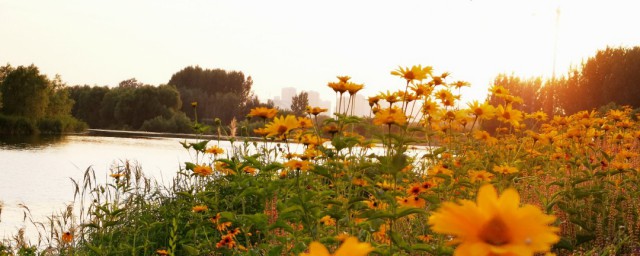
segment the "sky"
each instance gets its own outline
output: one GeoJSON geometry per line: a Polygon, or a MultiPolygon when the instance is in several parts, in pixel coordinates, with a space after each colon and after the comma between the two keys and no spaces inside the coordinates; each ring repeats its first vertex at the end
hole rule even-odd
{"type": "Polygon", "coordinates": [[[241,71],[254,80],[253,91],[263,101],[280,95],[281,87],[295,87],[301,90],[316,90],[327,100],[334,100],[334,93],[326,85],[340,75],[349,75],[355,83],[365,83],[364,96],[370,96],[382,91],[404,89],[404,80],[389,74],[396,68],[415,65],[432,66],[436,73],[451,72],[450,81],[463,80],[471,83],[471,87],[463,90],[463,100],[484,99],[493,79],[501,73],[527,77],[536,76],[551,77],[555,68],[557,74],[561,75],[607,46],[628,47],[640,45],[640,34],[636,31],[640,20],[635,1],[625,0],[596,1],[576,0],[403,0],[395,1],[325,0],[321,1],[279,0],[264,1],[162,0],[0,0],[0,66],[8,63],[14,66],[34,64],[50,77],[59,74],[68,85],[102,85],[115,86],[121,81],[134,77],[142,83],[157,85],[167,83],[173,74],[188,66],[197,65],[203,68],[241,71]]]}

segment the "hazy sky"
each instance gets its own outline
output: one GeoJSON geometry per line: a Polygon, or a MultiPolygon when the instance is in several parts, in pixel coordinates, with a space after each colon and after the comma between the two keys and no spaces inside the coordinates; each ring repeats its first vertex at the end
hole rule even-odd
{"type": "Polygon", "coordinates": [[[60,74],[69,85],[81,84],[114,86],[123,80],[134,77],[144,83],[157,85],[168,82],[172,74],[189,65],[242,71],[254,79],[253,91],[263,100],[279,95],[281,86],[320,91],[326,99],[333,99],[333,92],[325,85],[339,75],[351,75],[353,81],[365,84],[364,95],[371,95],[383,90],[395,90],[404,86],[403,80],[388,74],[399,66],[430,65],[438,72],[450,71],[453,79],[472,82],[472,88],[465,90],[466,98],[484,98],[487,87],[498,73],[512,73],[523,76],[550,76],[553,68],[554,34],[558,33],[556,70],[560,75],[606,46],[629,46],[640,45],[638,5],[636,1],[505,0],[371,1],[292,1],[116,0],[0,0],[0,64],[23,65],[35,64],[46,75],[60,74]],[[558,7],[560,11],[558,27],[556,21],[558,7]]]}

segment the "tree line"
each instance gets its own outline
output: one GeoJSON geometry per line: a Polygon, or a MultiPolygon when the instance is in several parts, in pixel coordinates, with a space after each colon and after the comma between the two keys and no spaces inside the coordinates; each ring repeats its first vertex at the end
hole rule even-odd
{"type": "Polygon", "coordinates": [[[35,65],[14,67],[8,64],[0,68],[0,133],[9,134],[26,134],[49,133],[78,132],[86,129],[86,124],[76,119],[71,116],[71,109],[74,103],[66,89],[66,85],[59,76],[49,79],[46,75],[40,74],[39,70],[35,65]]]}
{"type": "Polygon", "coordinates": [[[168,83],[157,86],[142,83],[133,78],[120,82],[117,87],[80,85],[67,86],[58,75],[53,79],[49,79],[40,73],[36,65],[15,67],[8,65],[0,68],[0,133],[38,133],[37,125],[47,123],[50,119],[55,118],[68,121],[63,128],[45,129],[52,134],[86,129],[87,125],[92,128],[153,131],[160,132],[193,132],[194,122],[213,124],[216,117],[221,123],[228,124],[234,119],[243,121],[251,109],[260,106],[273,107],[273,101],[263,103],[251,92],[252,79],[239,71],[227,71],[220,69],[204,69],[197,66],[186,67],[172,75],[168,83]]]}
{"type": "MultiPolygon", "coordinates": [[[[557,78],[544,79],[540,77],[524,78],[513,75],[500,74],[494,80],[494,84],[505,87],[513,95],[522,98],[523,102],[515,105],[518,109],[528,112],[542,111],[550,116],[555,114],[568,115],[584,110],[598,109],[602,107],[619,106],[630,106],[634,108],[640,108],[640,47],[636,46],[631,48],[621,47],[598,50],[594,56],[590,57],[578,67],[571,68],[566,74],[557,78]]],[[[487,98],[491,103],[495,103],[500,99],[494,98],[487,98]]]]}

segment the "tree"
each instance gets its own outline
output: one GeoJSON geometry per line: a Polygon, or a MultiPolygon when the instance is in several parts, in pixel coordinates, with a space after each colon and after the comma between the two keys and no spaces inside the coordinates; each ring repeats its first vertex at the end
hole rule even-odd
{"type": "Polygon", "coordinates": [[[20,66],[8,73],[2,82],[0,89],[3,96],[3,106],[2,113],[9,115],[14,115],[28,117],[34,119],[39,119],[45,116],[49,101],[48,95],[50,82],[45,75],[41,74],[36,66],[32,65],[27,67],[20,66]]]}
{"type": "Polygon", "coordinates": [[[143,83],[139,82],[134,78],[132,78],[120,82],[118,86],[118,87],[125,88],[137,88],[143,86],[143,83]]]}
{"type": "Polygon", "coordinates": [[[101,112],[102,105],[104,104],[103,100],[109,89],[107,86],[97,86],[91,87],[87,85],[83,86],[73,86],[68,89],[70,96],[75,102],[71,112],[73,116],[86,122],[90,127],[97,128],[103,128],[108,126],[108,123],[112,121],[102,117],[101,112]]]}
{"type": "Polygon", "coordinates": [[[75,102],[69,97],[69,91],[65,84],[62,80],[60,75],[56,75],[54,79],[51,81],[50,86],[48,92],[49,96],[49,103],[47,107],[46,116],[52,117],[57,116],[67,116],[71,115],[71,111],[73,106],[75,102]]]}
{"type": "Polygon", "coordinates": [[[251,97],[251,87],[253,83],[251,77],[245,77],[242,72],[234,71],[227,71],[220,69],[203,69],[197,66],[189,66],[171,76],[171,78],[168,84],[176,86],[180,94],[180,98],[182,102],[182,109],[190,118],[194,118],[194,113],[191,106],[191,102],[198,102],[198,116],[208,119],[219,118],[226,123],[230,122],[233,117],[239,118],[243,118],[242,108],[251,97]],[[220,104],[221,95],[234,96],[229,99],[224,99],[226,104],[220,104]]]}
{"type": "MultiPolygon", "coordinates": [[[[6,64],[5,66],[0,67],[0,87],[1,87],[4,79],[10,72],[14,70],[14,69],[10,64],[6,64]]],[[[0,88],[0,112],[2,109],[2,89],[0,88]]]]}
{"type": "MultiPolygon", "coordinates": [[[[116,88],[100,87],[77,86],[70,88],[70,95],[77,103],[72,111],[76,117],[86,121],[91,127],[98,128],[125,129],[140,129],[147,120],[156,119],[163,122],[169,120],[182,122],[183,118],[172,118],[177,114],[182,104],[179,93],[174,86],[166,85],[155,86],[147,85],[140,85],[135,83],[124,83],[133,81],[136,79],[129,79],[116,88]]],[[[154,125],[147,125],[148,128],[154,125]]]]}
{"type": "Polygon", "coordinates": [[[293,96],[292,99],[291,109],[294,114],[300,116],[304,115],[304,112],[307,106],[309,106],[308,93],[303,91],[304,92],[301,92],[297,95],[293,96]]]}

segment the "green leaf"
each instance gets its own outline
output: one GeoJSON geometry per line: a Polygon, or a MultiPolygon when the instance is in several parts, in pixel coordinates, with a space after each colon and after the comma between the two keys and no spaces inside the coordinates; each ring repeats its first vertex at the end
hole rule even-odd
{"type": "Polygon", "coordinates": [[[270,231],[279,228],[280,228],[290,233],[293,233],[294,231],[292,227],[288,224],[281,220],[278,220],[273,224],[268,227],[269,232],[270,231]]]}
{"type": "Polygon", "coordinates": [[[294,205],[289,207],[288,207],[281,211],[280,214],[283,215],[294,212],[298,211],[302,212],[304,211],[302,207],[299,205],[294,205]]]}
{"type": "Polygon", "coordinates": [[[435,247],[432,245],[424,244],[420,243],[422,244],[415,244],[411,246],[411,250],[416,251],[423,251],[430,252],[432,255],[435,251],[435,247]]]}
{"type": "Polygon", "coordinates": [[[199,255],[200,253],[198,249],[192,246],[186,245],[185,244],[181,245],[181,246],[188,255],[199,255]]]}
{"type": "Polygon", "coordinates": [[[394,244],[405,250],[411,250],[408,243],[398,234],[398,232],[389,231],[390,237],[394,244]]]}
{"type": "Polygon", "coordinates": [[[104,253],[102,251],[102,246],[98,246],[98,247],[93,245],[89,243],[84,244],[92,251],[99,255],[104,255],[104,253]]]}
{"type": "Polygon", "coordinates": [[[571,243],[567,238],[561,237],[559,241],[553,246],[556,249],[565,249],[569,251],[573,251],[574,249],[573,245],[571,243]]]}
{"type": "Polygon", "coordinates": [[[278,256],[282,255],[283,245],[277,245],[279,246],[275,246],[269,250],[268,255],[269,256],[278,256]]]}
{"type": "Polygon", "coordinates": [[[209,141],[210,140],[206,140],[196,143],[191,143],[191,146],[197,151],[204,152],[206,148],[206,146],[209,141]]]}
{"type": "Polygon", "coordinates": [[[190,162],[185,162],[185,169],[193,171],[196,166],[196,165],[190,162]]]}
{"type": "Polygon", "coordinates": [[[401,211],[397,212],[395,217],[397,218],[401,218],[412,214],[421,214],[426,215],[426,211],[423,210],[423,209],[412,207],[403,207],[398,209],[401,211]]]}

